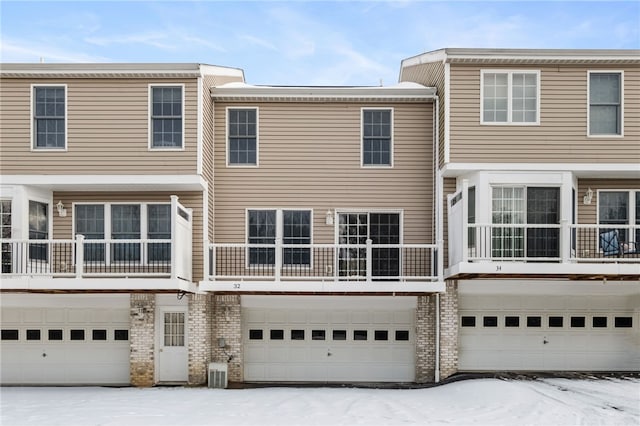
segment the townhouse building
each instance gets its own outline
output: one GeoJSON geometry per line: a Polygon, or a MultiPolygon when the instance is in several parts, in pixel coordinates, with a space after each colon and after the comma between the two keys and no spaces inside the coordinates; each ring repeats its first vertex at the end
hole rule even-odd
{"type": "Polygon", "coordinates": [[[640,51],[583,50],[443,49],[403,60],[398,85],[379,87],[321,87],[253,86],[245,83],[242,69],[198,64],[3,64],[0,68],[0,213],[2,221],[0,380],[1,384],[105,384],[145,386],[168,383],[206,384],[210,368],[222,369],[230,382],[436,382],[460,371],[639,371],[640,363],[640,51]]]}
{"type": "Polygon", "coordinates": [[[535,370],[554,371],[639,371],[640,365],[640,108],[640,51],[605,50],[459,49],[442,49],[403,60],[400,79],[437,87],[440,98],[439,172],[446,198],[447,265],[445,271],[447,289],[457,301],[457,371],[535,370]]]}
{"type": "Polygon", "coordinates": [[[204,277],[205,249],[212,199],[210,193],[212,151],[209,86],[244,80],[242,70],[197,64],[2,64],[0,74],[1,159],[0,205],[2,218],[1,379],[2,384],[130,384],[146,386],[159,382],[201,382],[206,381],[208,329],[197,321],[208,308],[205,295],[196,295],[197,283],[204,277]]]}

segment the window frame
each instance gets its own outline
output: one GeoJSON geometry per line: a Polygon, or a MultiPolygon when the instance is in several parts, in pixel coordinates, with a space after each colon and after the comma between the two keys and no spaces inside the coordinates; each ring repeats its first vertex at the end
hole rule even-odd
{"type": "Polygon", "coordinates": [[[480,96],[479,100],[480,106],[480,125],[495,126],[539,126],[541,123],[540,119],[541,91],[541,70],[513,69],[480,69],[480,96]],[[532,122],[521,121],[513,121],[513,95],[512,91],[513,85],[513,74],[534,74],[536,77],[536,120],[532,122]],[[484,116],[484,74],[507,74],[507,121],[493,122],[495,121],[485,121],[484,116]]]}
{"type": "MultiPolygon", "coordinates": [[[[154,240],[148,237],[148,205],[170,205],[170,202],[164,202],[146,201],[144,202],[72,202],[72,235],[76,236],[77,206],[94,205],[98,205],[103,206],[104,211],[103,220],[104,224],[103,233],[104,236],[102,240],[97,240],[85,239],[85,244],[93,241],[114,240],[110,244],[117,244],[117,240],[112,237],[112,206],[131,205],[136,205],[140,207],[140,240],[154,240]]],[[[149,250],[144,250],[144,257],[142,254],[139,260],[114,260],[110,250],[105,247],[103,260],[91,260],[94,264],[116,265],[120,263],[135,264],[135,262],[140,265],[149,265],[149,250]]],[[[157,261],[150,262],[156,265],[171,264],[171,257],[167,260],[157,261]]],[[[175,230],[171,229],[171,237],[167,239],[173,239],[175,230]]],[[[172,225],[171,215],[169,219],[172,225]]],[[[152,241],[146,244],[154,244],[152,241]]],[[[158,245],[164,243],[154,243],[158,245]]]]}
{"type": "Polygon", "coordinates": [[[30,136],[31,134],[30,149],[31,152],[45,152],[49,153],[58,152],[67,152],[68,148],[68,84],[50,83],[39,84],[35,83],[30,85],[30,136]],[[42,88],[40,87],[63,88],[64,90],[64,99],[65,103],[64,108],[64,147],[60,148],[42,147],[37,147],[36,122],[35,110],[36,108],[36,95],[35,97],[36,88],[42,88]]]}
{"type": "Polygon", "coordinates": [[[395,116],[395,108],[391,107],[361,107],[360,116],[360,167],[366,169],[390,169],[394,167],[394,136],[395,128],[394,124],[395,116]],[[389,151],[390,149],[389,158],[389,164],[364,164],[364,115],[365,111],[390,111],[390,132],[389,151]]]}
{"type": "Polygon", "coordinates": [[[50,253],[50,246],[48,243],[51,238],[52,232],[52,207],[50,202],[39,199],[34,199],[30,198],[27,203],[28,210],[27,225],[29,243],[28,244],[28,258],[29,262],[36,262],[44,264],[48,264],[51,258],[50,253]],[[31,214],[31,203],[38,204],[45,207],[46,230],[46,234],[45,238],[31,238],[31,233],[34,232],[42,233],[42,231],[36,229],[32,231],[31,214]],[[38,249],[36,248],[44,249],[44,258],[32,256],[32,249],[38,249]],[[39,244],[37,241],[45,241],[39,244]]]}
{"type": "Polygon", "coordinates": [[[226,167],[233,168],[257,168],[260,164],[260,154],[259,156],[260,148],[260,110],[258,106],[227,106],[225,110],[225,145],[226,167]],[[230,110],[255,110],[256,116],[256,133],[255,137],[256,141],[256,160],[255,164],[243,163],[230,163],[230,139],[229,128],[230,110]]]}
{"type": "MultiPolygon", "coordinates": [[[[293,211],[308,212],[310,217],[309,229],[310,235],[309,249],[310,253],[308,264],[284,264],[284,254],[282,257],[282,263],[279,267],[283,270],[294,269],[313,269],[314,265],[313,256],[314,226],[314,210],[311,208],[256,208],[252,207],[245,209],[245,244],[249,245],[249,216],[251,211],[271,211],[275,212],[275,225],[274,250],[276,246],[275,243],[279,235],[284,241],[284,211],[293,211]]],[[[274,264],[250,263],[249,248],[247,245],[245,252],[245,269],[269,267],[275,267],[275,254],[274,257],[274,264]]],[[[307,244],[302,245],[306,246],[307,244]]]]}
{"type": "Polygon", "coordinates": [[[148,88],[148,151],[159,151],[163,152],[168,151],[184,151],[186,143],[185,132],[185,83],[149,83],[148,88]],[[182,142],[180,147],[155,147],[153,141],[153,124],[154,120],[153,111],[153,88],[181,88],[181,124],[182,142]]]}
{"type": "MultiPolygon", "coordinates": [[[[622,226],[638,226],[640,223],[640,219],[636,214],[636,203],[638,203],[638,197],[640,197],[640,188],[620,189],[606,188],[608,189],[597,189],[596,218],[596,223],[599,227],[606,226],[611,228],[615,228],[617,224],[605,224],[601,223],[600,210],[601,193],[627,193],[628,198],[627,199],[628,204],[627,209],[627,223],[622,226]]],[[[620,241],[628,244],[629,243],[635,243],[637,247],[640,243],[636,237],[638,229],[636,229],[636,232],[632,232],[634,228],[630,228],[628,231],[627,241],[620,241]]],[[[595,241],[597,254],[600,250],[599,238],[595,241]]]]}
{"type": "Polygon", "coordinates": [[[587,79],[586,83],[587,87],[586,104],[587,113],[586,122],[586,136],[589,138],[624,138],[624,70],[607,70],[603,69],[601,70],[587,70],[587,79]],[[591,106],[591,102],[590,98],[591,92],[591,86],[590,82],[591,74],[620,74],[620,80],[620,134],[591,134],[590,124],[591,106]]]}

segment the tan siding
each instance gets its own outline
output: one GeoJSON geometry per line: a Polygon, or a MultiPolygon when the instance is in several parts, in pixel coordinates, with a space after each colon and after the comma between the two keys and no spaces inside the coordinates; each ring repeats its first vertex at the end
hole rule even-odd
{"type": "Polygon", "coordinates": [[[442,205],[444,217],[443,218],[443,242],[444,268],[447,268],[449,266],[448,262],[449,258],[448,251],[448,212],[447,195],[456,193],[456,178],[443,178],[443,196],[442,205]]]}
{"type": "MultiPolygon", "coordinates": [[[[328,209],[352,208],[385,209],[404,209],[404,241],[408,243],[432,243],[433,182],[432,177],[432,104],[367,105],[348,103],[263,103],[254,105],[259,107],[259,167],[226,167],[225,125],[216,125],[215,160],[216,204],[215,209],[215,228],[216,242],[245,242],[245,208],[312,208],[314,215],[314,243],[332,243],[334,239],[334,226],[325,224],[325,215],[328,209]],[[360,168],[360,115],[362,106],[389,106],[394,108],[394,167],[390,169],[360,168]]],[[[225,111],[229,104],[219,103],[215,107],[215,123],[225,123],[225,111]]]]}
{"type": "Polygon", "coordinates": [[[430,63],[412,66],[403,69],[402,72],[401,80],[415,82],[430,87],[436,87],[439,100],[439,147],[438,160],[441,168],[444,164],[445,159],[444,156],[444,136],[445,104],[444,100],[445,86],[445,65],[441,62],[430,63]]]}
{"type": "Polygon", "coordinates": [[[578,204],[578,224],[597,224],[598,206],[598,190],[635,190],[640,192],[640,177],[637,179],[580,179],[578,183],[577,206],[578,204]],[[583,198],[586,192],[590,187],[594,194],[590,205],[583,205],[583,198]]]}
{"type": "Polygon", "coordinates": [[[512,66],[504,68],[541,70],[541,82],[540,125],[528,126],[512,126],[480,125],[480,70],[500,68],[496,66],[479,67],[475,66],[451,65],[450,105],[451,109],[450,126],[451,162],[474,162],[583,163],[587,162],[604,163],[640,163],[640,71],[639,67],[613,65],[608,67],[584,66],[512,66]],[[600,69],[624,70],[624,138],[587,138],[587,71],[600,69]]]}
{"type": "Polygon", "coordinates": [[[166,79],[12,79],[4,78],[0,86],[1,150],[0,166],[4,174],[31,174],[36,173],[59,174],[190,174],[196,173],[197,79],[170,80],[166,79]],[[68,120],[66,152],[31,152],[30,114],[31,87],[32,83],[43,84],[67,84],[67,110],[68,120]],[[185,83],[184,151],[165,152],[148,150],[148,87],[149,83],[185,83]]]}
{"type": "Polygon", "coordinates": [[[213,241],[214,237],[214,220],[213,216],[214,208],[214,194],[215,190],[214,185],[213,165],[214,159],[214,126],[225,126],[225,122],[217,123],[214,122],[213,108],[213,102],[210,91],[211,87],[219,86],[231,82],[242,82],[242,77],[219,76],[207,75],[203,77],[202,105],[203,103],[203,174],[205,179],[209,186],[208,200],[209,216],[207,235],[209,241],[213,241]]]}
{"type": "Polygon", "coordinates": [[[73,203],[94,202],[104,203],[109,202],[129,202],[133,203],[148,202],[170,202],[170,195],[177,195],[181,204],[188,208],[193,209],[193,282],[202,281],[203,263],[202,241],[203,229],[203,222],[202,211],[203,201],[201,192],[180,192],[176,193],[162,192],[120,192],[116,193],[108,192],[53,192],[53,199],[55,203],[62,201],[67,208],[68,214],[65,218],[54,214],[53,221],[53,239],[73,239],[73,203]]]}

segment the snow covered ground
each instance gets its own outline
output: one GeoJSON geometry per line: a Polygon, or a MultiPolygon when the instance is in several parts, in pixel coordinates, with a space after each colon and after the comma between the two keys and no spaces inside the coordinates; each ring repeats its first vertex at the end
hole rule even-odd
{"type": "Polygon", "coordinates": [[[4,426],[25,425],[259,425],[514,425],[640,425],[640,378],[587,380],[549,378],[534,380],[513,380],[481,379],[461,381],[426,389],[282,388],[266,388],[235,390],[171,387],[146,389],[85,387],[63,388],[17,388],[7,387],[0,389],[1,405],[0,424],[4,426]]]}

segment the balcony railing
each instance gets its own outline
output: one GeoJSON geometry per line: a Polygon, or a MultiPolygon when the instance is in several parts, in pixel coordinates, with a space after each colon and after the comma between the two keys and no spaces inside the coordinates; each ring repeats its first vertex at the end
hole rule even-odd
{"type": "Polygon", "coordinates": [[[98,278],[103,277],[160,277],[180,279],[190,281],[192,274],[192,212],[178,203],[178,197],[171,196],[171,224],[172,234],[170,239],[88,239],[78,234],[75,239],[48,239],[36,240],[0,239],[1,256],[1,274],[2,278],[34,277],[98,278]]]}
{"type": "Polygon", "coordinates": [[[288,281],[433,281],[438,280],[437,265],[437,246],[433,244],[373,244],[369,239],[367,244],[294,244],[282,244],[278,242],[274,244],[209,244],[209,280],[288,281]]]}
{"type": "Polygon", "coordinates": [[[589,225],[564,223],[556,225],[542,224],[467,224],[461,236],[466,243],[466,249],[459,253],[460,261],[500,261],[565,263],[570,262],[621,262],[640,263],[640,226],[626,225],[589,225]]]}

